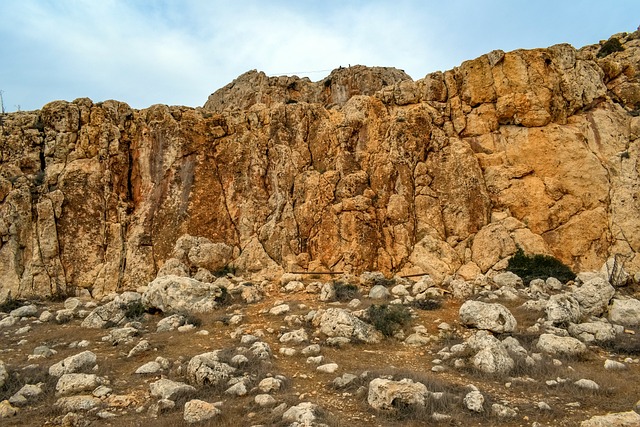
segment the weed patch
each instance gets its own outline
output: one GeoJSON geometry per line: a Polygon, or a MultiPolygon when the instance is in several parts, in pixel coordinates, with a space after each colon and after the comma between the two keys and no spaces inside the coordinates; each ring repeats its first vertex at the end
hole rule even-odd
{"type": "Polygon", "coordinates": [[[405,306],[398,304],[388,305],[371,305],[367,310],[367,315],[370,321],[376,329],[380,331],[384,336],[390,337],[409,323],[411,319],[411,313],[405,306]]]}
{"type": "Polygon", "coordinates": [[[340,282],[334,282],[335,297],[337,301],[343,302],[347,302],[359,296],[358,286],[351,284],[347,284],[340,282]]]}

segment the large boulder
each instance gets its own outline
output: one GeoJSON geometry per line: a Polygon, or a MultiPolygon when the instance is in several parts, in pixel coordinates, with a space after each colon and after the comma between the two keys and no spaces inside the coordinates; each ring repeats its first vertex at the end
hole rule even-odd
{"type": "Polygon", "coordinates": [[[188,423],[200,423],[210,419],[221,413],[221,412],[214,404],[197,399],[193,399],[185,403],[183,415],[183,419],[188,423]]]}
{"type": "Polygon", "coordinates": [[[513,332],[517,326],[517,322],[509,310],[501,304],[493,303],[486,303],[478,301],[468,300],[460,308],[459,313],[461,321],[465,325],[479,329],[488,330],[499,333],[513,332]]]}
{"type": "Polygon", "coordinates": [[[64,395],[76,393],[84,391],[91,391],[104,382],[103,379],[94,374],[70,373],[68,374],[63,374],[58,380],[56,387],[56,392],[60,395],[64,395]]]}
{"type": "Polygon", "coordinates": [[[419,382],[415,382],[410,379],[403,379],[399,381],[395,381],[381,378],[376,378],[369,383],[367,401],[370,406],[378,410],[393,410],[399,407],[408,406],[425,406],[427,399],[431,394],[425,385],[419,382]]]}
{"type": "Polygon", "coordinates": [[[608,318],[612,323],[630,326],[635,326],[640,325],[640,301],[636,299],[631,298],[627,299],[613,299],[608,310],[608,318]]]}
{"type": "Polygon", "coordinates": [[[173,257],[191,266],[198,268],[203,268],[213,272],[219,271],[228,265],[233,257],[233,247],[223,243],[214,243],[210,240],[204,237],[198,236],[183,235],[177,241],[174,247],[173,257]]]}
{"type": "Polygon", "coordinates": [[[588,315],[598,316],[603,314],[606,310],[609,304],[609,302],[615,293],[615,290],[608,281],[600,277],[594,277],[586,282],[572,293],[573,295],[580,305],[583,312],[588,315]]]}
{"type": "Polygon", "coordinates": [[[570,294],[563,294],[552,295],[546,303],[545,308],[547,319],[554,324],[575,323],[581,320],[582,314],[580,304],[576,298],[570,294]]]}
{"type": "Polygon", "coordinates": [[[603,415],[594,416],[587,420],[581,422],[580,427],[635,427],[640,426],[640,414],[633,411],[627,411],[629,412],[614,413],[603,415]]]}
{"type": "Polygon", "coordinates": [[[159,277],[152,281],[142,296],[142,301],[146,306],[156,308],[164,312],[178,311],[197,312],[206,312],[214,310],[217,307],[219,299],[223,297],[223,290],[220,286],[210,283],[204,283],[197,280],[186,277],[169,275],[167,276],[159,277]]]}
{"type": "Polygon", "coordinates": [[[59,362],[53,365],[49,369],[49,375],[56,377],[60,377],[65,374],[90,372],[96,365],[97,357],[92,351],[85,351],[75,355],[70,356],[59,362]]]}
{"type": "Polygon", "coordinates": [[[89,328],[103,328],[115,326],[124,323],[126,320],[126,313],[128,305],[134,303],[141,301],[141,295],[136,292],[125,292],[118,295],[111,301],[94,309],[83,321],[81,326],[89,328]]]}
{"type": "Polygon", "coordinates": [[[345,309],[335,308],[330,308],[326,310],[319,311],[313,319],[313,325],[319,327],[319,331],[330,337],[342,337],[368,343],[375,343],[380,341],[382,337],[380,333],[371,325],[362,321],[345,309]]]}
{"type": "Polygon", "coordinates": [[[511,371],[516,364],[507,351],[505,344],[486,331],[479,331],[466,341],[465,346],[475,353],[471,360],[474,367],[479,371],[490,374],[505,374],[511,371]]]}
{"type": "Polygon", "coordinates": [[[180,382],[173,381],[168,379],[164,378],[149,384],[151,396],[163,399],[175,400],[179,398],[196,392],[196,390],[193,386],[180,382]]]}
{"type": "Polygon", "coordinates": [[[536,346],[538,350],[556,356],[577,356],[586,352],[587,348],[582,342],[575,338],[569,337],[562,337],[551,334],[542,334],[540,337],[536,346]]]}
{"type": "Polygon", "coordinates": [[[228,380],[232,374],[236,371],[236,369],[218,359],[218,352],[214,351],[194,356],[189,362],[187,366],[187,377],[190,383],[200,385],[217,385],[228,380]]]}
{"type": "Polygon", "coordinates": [[[599,342],[605,342],[613,340],[617,335],[614,326],[605,321],[598,321],[596,322],[590,322],[578,324],[570,324],[568,328],[570,335],[586,343],[599,342]]]}

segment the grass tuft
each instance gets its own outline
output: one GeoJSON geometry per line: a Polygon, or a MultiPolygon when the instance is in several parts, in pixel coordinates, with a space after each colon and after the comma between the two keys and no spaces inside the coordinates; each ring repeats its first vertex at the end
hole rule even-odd
{"type": "Polygon", "coordinates": [[[409,309],[402,305],[398,304],[389,305],[383,304],[385,305],[371,305],[367,310],[367,315],[370,321],[376,329],[380,331],[384,335],[388,337],[392,336],[410,322],[411,316],[409,309]]]}

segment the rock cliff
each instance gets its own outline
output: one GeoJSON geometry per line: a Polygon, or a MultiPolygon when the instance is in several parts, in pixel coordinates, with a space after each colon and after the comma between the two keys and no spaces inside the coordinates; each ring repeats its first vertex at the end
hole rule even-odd
{"type": "Polygon", "coordinates": [[[528,252],[554,255],[577,270],[597,269],[612,253],[626,256],[626,270],[640,271],[640,178],[637,167],[640,151],[640,32],[615,35],[622,47],[609,50],[604,42],[578,49],[564,43],[544,49],[491,52],[449,71],[432,73],[416,81],[397,69],[359,66],[337,69],[319,83],[295,77],[270,77],[252,70],[210,96],[203,108],[156,105],[137,111],[118,101],[95,103],[87,99],[47,104],[39,111],[4,114],[0,137],[0,297],[57,294],[85,287],[95,296],[148,284],[176,250],[176,242],[184,235],[198,236],[188,255],[208,259],[210,270],[228,265],[248,273],[267,275],[301,269],[429,273],[436,281],[455,273],[466,279],[500,270],[519,245],[528,252]]]}

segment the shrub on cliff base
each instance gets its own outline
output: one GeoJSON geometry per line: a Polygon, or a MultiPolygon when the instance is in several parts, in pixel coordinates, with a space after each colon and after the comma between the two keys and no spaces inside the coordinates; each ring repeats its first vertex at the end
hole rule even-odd
{"type": "Polygon", "coordinates": [[[563,282],[566,282],[575,278],[575,275],[570,268],[554,257],[539,254],[531,255],[526,255],[520,247],[508,263],[507,270],[521,277],[526,284],[535,279],[545,279],[553,277],[563,282]]]}

